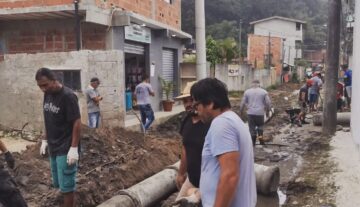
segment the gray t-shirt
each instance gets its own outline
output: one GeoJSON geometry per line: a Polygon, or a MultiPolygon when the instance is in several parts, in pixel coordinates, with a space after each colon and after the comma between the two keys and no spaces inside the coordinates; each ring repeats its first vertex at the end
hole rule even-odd
{"type": "Polygon", "coordinates": [[[239,163],[240,176],[234,198],[230,206],[233,207],[255,207],[257,200],[256,182],[255,178],[254,163],[252,140],[248,129],[244,123],[234,111],[228,111],[223,113],[214,119],[206,136],[202,154],[200,189],[203,207],[213,207],[215,201],[218,182],[220,178],[220,166],[217,156],[227,153],[237,151],[239,152],[239,163]]]}
{"type": "Polygon", "coordinates": [[[100,108],[98,104],[94,101],[92,99],[100,95],[96,88],[95,90],[93,87],[89,86],[85,91],[86,98],[87,102],[87,105],[88,113],[99,112],[100,110],[100,108]]]}
{"type": "Polygon", "coordinates": [[[152,87],[149,83],[145,83],[143,82],[139,84],[138,84],[135,89],[135,92],[137,100],[137,104],[139,105],[143,105],[150,104],[150,92],[153,93],[153,91],[152,87]]]}
{"type": "Polygon", "coordinates": [[[319,90],[322,85],[323,84],[321,79],[317,76],[314,77],[310,79],[313,81],[312,85],[309,90],[309,93],[312,94],[319,94],[319,90]]]}
{"type": "Polygon", "coordinates": [[[267,91],[259,87],[254,87],[256,88],[251,88],[245,91],[243,98],[240,105],[240,107],[241,111],[246,104],[247,108],[247,114],[252,115],[261,115],[261,116],[265,114],[265,110],[269,110],[271,107],[271,102],[269,97],[267,91]]]}

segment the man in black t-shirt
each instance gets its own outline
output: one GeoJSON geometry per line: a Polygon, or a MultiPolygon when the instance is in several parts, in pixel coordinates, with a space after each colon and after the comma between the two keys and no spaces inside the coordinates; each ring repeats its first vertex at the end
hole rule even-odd
{"type": "Polygon", "coordinates": [[[44,113],[45,131],[40,149],[40,154],[45,156],[47,145],[50,157],[51,175],[52,173],[53,186],[60,189],[64,196],[64,207],[71,207],[75,206],[74,194],[76,187],[77,162],[79,158],[78,147],[80,136],[81,121],[80,120],[80,112],[77,97],[72,90],[64,86],[55,78],[55,74],[50,69],[44,68],[40,68],[37,72],[35,78],[39,87],[44,93],[43,109],[44,113]]]}
{"type": "Polygon", "coordinates": [[[193,107],[193,101],[190,95],[190,91],[191,87],[196,81],[187,83],[181,96],[176,97],[177,100],[182,100],[185,109],[187,113],[181,124],[180,133],[183,139],[182,142],[183,143],[182,150],[181,161],[179,170],[178,174],[176,178],[176,182],[177,186],[180,191],[176,200],[178,200],[191,194],[197,195],[198,199],[200,199],[200,195],[195,188],[199,188],[200,177],[201,167],[201,156],[206,134],[211,124],[206,124],[201,121],[199,116],[194,112],[193,107]]]}
{"type": "Polygon", "coordinates": [[[308,79],[306,82],[306,84],[301,87],[299,93],[299,97],[298,101],[301,111],[298,116],[298,126],[302,126],[302,124],[307,124],[307,122],[305,120],[306,113],[309,100],[308,99],[308,93],[309,89],[312,85],[313,84],[313,80],[312,79],[308,79]]]}

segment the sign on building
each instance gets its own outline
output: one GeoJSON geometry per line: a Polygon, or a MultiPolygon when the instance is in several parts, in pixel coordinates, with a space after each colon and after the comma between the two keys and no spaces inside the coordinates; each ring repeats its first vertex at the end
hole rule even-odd
{"type": "Polygon", "coordinates": [[[231,76],[239,76],[240,66],[241,65],[228,65],[228,74],[229,78],[231,76]]]}
{"type": "Polygon", "coordinates": [[[130,40],[138,42],[146,43],[150,44],[151,42],[151,31],[149,28],[143,27],[139,25],[131,25],[129,26],[125,26],[125,38],[126,40],[130,40]]]}

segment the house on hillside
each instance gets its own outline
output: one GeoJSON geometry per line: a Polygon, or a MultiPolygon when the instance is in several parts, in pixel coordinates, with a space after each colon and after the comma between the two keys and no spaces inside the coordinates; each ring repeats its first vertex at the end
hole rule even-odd
{"type": "MultiPolygon", "coordinates": [[[[143,0],[139,1],[129,0],[114,1],[98,0],[83,0],[79,1],[69,0],[34,1],[24,0],[19,1],[3,0],[0,3],[0,73],[0,99],[4,100],[0,107],[0,123],[12,127],[18,128],[28,122],[36,128],[41,127],[42,118],[41,105],[42,95],[34,80],[34,74],[39,67],[48,67],[57,71],[64,84],[77,91],[81,105],[81,112],[86,124],[86,104],[82,92],[87,86],[91,77],[96,76],[101,79],[100,93],[105,97],[101,105],[104,125],[113,126],[124,126],[125,112],[125,90],[134,90],[136,84],[141,82],[141,75],[145,73],[150,75],[150,81],[157,95],[152,100],[153,110],[159,110],[162,97],[162,90],[157,77],[161,77],[178,85],[179,79],[179,64],[182,60],[182,47],[193,37],[181,30],[181,1],[165,0],[143,0]]],[[[175,89],[174,96],[179,93],[175,89]]]]}
{"type": "Polygon", "coordinates": [[[287,65],[294,66],[295,60],[298,58],[302,58],[302,51],[301,46],[303,42],[303,37],[305,21],[277,16],[267,18],[251,22],[250,25],[253,25],[254,29],[254,35],[277,37],[282,39],[282,62],[287,65]]]}

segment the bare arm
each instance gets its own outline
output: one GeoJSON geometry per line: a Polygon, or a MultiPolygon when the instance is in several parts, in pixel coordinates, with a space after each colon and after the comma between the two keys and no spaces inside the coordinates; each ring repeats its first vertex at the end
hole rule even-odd
{"type": "Polygon", "coordinates": [[[268,94],[266,94],[265,98],[265,102],[266,110],[270,110],[272,106],[270,105],[272,105],[271,102],[270,98],[268,94]]]}
{"type": "Polygon", "coordinates": [[[80,138],[81,126],[81,122],[80,118],[78,119],[76,119],[73,124],[72,141],[71,147],[78,147],[79,142],[80,138]]]}
{"type": "Polygon", "coordinates": [[[185,147],[183,146],[182,145],[182,149],[180,165],[178,173],[176,180],[176,183],[179,190],[184,182],[185,182],[187,170],[187,163],[185,147]]]}
{"type": "Polygon", "coordinates": [[[240,112],[241,114],[244,108],[244,106],[248,104],[248,101],[246,93],[245,93],[240,104],[240,112]]]}
{"type": "Polygon", "coordinates": [[[0,140],[0,151],[3,151],[1,152],[6,153],[8,151],[4,143],[0,140]]]}
{"type": "Polygon", "coordinates": [[[236,192],[240,174],[239,169],[239,152],[235,151],[237,152],[231,152],[223,154],[217,157],[220,165],[220,178],[217,189],[214,207],[229,207],[234,197],[235,192],[236,192]]]}

